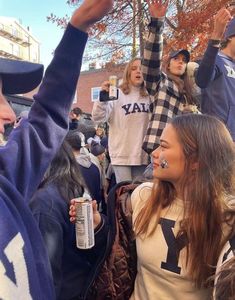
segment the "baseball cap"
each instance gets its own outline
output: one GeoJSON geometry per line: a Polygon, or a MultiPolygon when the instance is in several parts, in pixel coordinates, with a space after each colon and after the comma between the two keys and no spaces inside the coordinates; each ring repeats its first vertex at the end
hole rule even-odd
{"type": "Polygon", "coordinates": [[[172,51],[169,56],[171,57],[169,58],[173,58],[179,55],[180,54],[184,55],[188,64],[189,60],[190,62],[190,55],[189,51],[188,51],[185,49],[179,49],[181,50],[172,51]]]}
{"type": "Polygon", "coordinates": [[[224,35],[224,39],[226,39],[232,36],[235,36],[235,18],[233,18],[228,24],[225,31],[224,35]]]}
{"type": "Polygon", "coordinates": [[[26,93],[31,91],[37,87],[40,83],[42,79],[43,75],[43,65],[35,63],[24,61],[0,58],[0,75],[2,79],[2,88],[3,94],[17,94],[26,93]]]}
{"type": "Polygon", "coordinates": [[[95,156],[97,156],[105,152],[105,148],[101,145],[98,143],[94,141],[92,141],[90,148],[90,152],[95,156]]]}

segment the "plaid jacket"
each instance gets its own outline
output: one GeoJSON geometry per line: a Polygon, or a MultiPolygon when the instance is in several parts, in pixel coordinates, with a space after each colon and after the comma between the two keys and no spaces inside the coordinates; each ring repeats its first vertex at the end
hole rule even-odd
{"type": "Polygon", "coordinates": [[[180,94],[177,85],[161,71],[161,65],[163,42],[163,38],[164,18],[152,18],[149,27],[149,35],[145,45],[144,53],[144,57],[142,61],[142,70],[146,88],[151,98],[151,102],[150,110],[151,112],[149,124],[142,148],[149,154],[159,146],[159,139],[166,124],[175,116],[181,114],[184,109],[184,100],[180,94]]]}

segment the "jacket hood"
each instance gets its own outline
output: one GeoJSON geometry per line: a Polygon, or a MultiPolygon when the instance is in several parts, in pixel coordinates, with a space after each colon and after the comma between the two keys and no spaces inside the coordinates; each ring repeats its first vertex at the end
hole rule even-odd
{"type": "Polygon", "coordinates": [[[81,167],[89,168],[91,165],[92,164],[90,156],[85,154],[80,154],[76,156],[76,159],[79,165],[83,166],[81,167]]]}

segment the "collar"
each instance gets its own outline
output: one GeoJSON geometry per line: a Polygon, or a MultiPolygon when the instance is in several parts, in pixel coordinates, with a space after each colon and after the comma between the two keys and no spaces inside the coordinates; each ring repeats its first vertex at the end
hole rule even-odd
{"type": "Polygon", "coordinates": [[[232,62],[235,63],[235,59],[234,59],[229,56],[225,54],[221,51],[217,54],[221,57],[227,59],[232,62]]]}

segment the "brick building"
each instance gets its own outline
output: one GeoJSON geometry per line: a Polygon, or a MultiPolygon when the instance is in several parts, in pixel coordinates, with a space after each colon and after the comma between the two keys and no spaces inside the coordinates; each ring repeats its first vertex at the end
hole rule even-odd
{"type": "MultiPolygon", "coordinates": [[[[80,107],[84,113],[91,113],[94,101],[97,101],[99,93],[100,87],[103,81],[108,80],[109,76],[116,75],[120,80],[122,77],[125,66],[125,64],[119,65],[114,65],[106,64],[105,68],[95,69],[91,69],[86,71],[82,71],[79,78],[75,95],[73,107],[80,107]]],[[[31,98],[37,93],[39,86],[36,89],[24,95],[26,97],[31,98]]]]}
{"type": "Polygon", "coordinates": [[[108,80],[110,75],[116,75],[120,79],[122,78],[124,67],[125,69],[125,64],[119,65],[109,64],[105,64],[105,68],[97,69],[89,69],[91,70],[81,72],[77,87],[76,101],[73,106],[79,106],[83,111],[87,113],[91,113],[94,101],[97,101],[101,84],[103,81],[108,80]]]}

